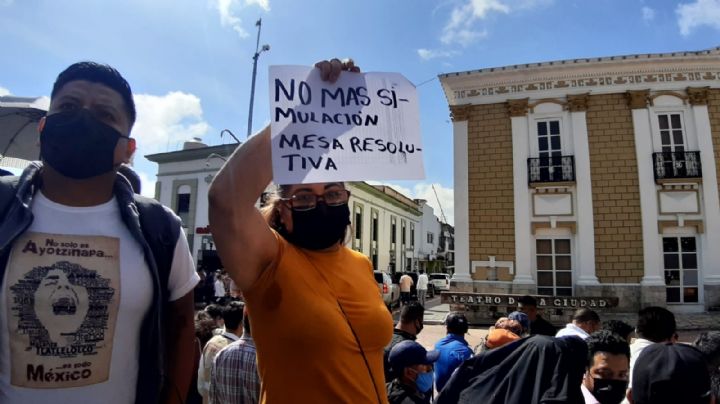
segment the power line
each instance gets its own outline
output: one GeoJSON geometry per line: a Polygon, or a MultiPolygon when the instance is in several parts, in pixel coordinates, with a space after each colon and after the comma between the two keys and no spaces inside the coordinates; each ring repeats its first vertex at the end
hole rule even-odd
{"type": "Polygon", "coordinates": [[[419,84],[415,85],[416,88],[428,83],[438,78],[435,76],[431,78],[424,81],[419,84]]]}
{"type": "Polygon", "coordinates": [[[446,218],[440,201],[438,195],[434,186],[434,184],[431,184],[431,186],[434,192],[438,205],[440,209],[443,222],[444,223],[448,223],[446,218]]]}

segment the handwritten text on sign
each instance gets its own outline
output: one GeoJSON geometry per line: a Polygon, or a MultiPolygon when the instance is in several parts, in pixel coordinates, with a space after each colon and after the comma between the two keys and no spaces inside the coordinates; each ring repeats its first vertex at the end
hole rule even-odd
{"type": "Polygon", "coordinates": [[[357,73],[343,72],[337,82],[333,84],[321,80],[318,69],[298,66],[270,66],[270,88],[272,151],[274,182],[284,184],[371,180],[410,179],[424,179],[424,173],[416,88],[399,73],[357,73]]]}

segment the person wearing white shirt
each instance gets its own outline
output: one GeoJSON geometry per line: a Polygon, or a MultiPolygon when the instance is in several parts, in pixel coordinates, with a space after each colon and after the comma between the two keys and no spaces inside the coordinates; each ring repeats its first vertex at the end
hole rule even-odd
{"type": "Polygon", "coordinates": [[[423,269],[420,268],[417,283],[417,292],[418,302],[424,307],[426,304],[426,298],[428,287],[429,280],[423,269]]]}
{"type": "Polygon", "coordinates": [[[640,354],[645,348],[655,343],[668,342],[677,342],[676,325],[674,314],[665,308],[650,306],[639,311],[636,329],[637,338],[630,345],[630,350],[631,354],[630,361],[630,389],[632,386],[632,369],[640,354]]]}
{"type": "Polygon", "coordinates": [[[216,279],[214,283],[214,294],[216,303],[220,304],[224,304],[226,293],[225,286],[220,274],[216,274],[216,279]]]}
{"type": "Polygon", "coordinates": [[[600,319],[598,314],[594,311],[586,308],[582,308],[575,311],[575,312],[572,318],[572,322],[567,324],[566,327],[558,331],[556,335],[558,338],[562,337],[575,336],[584,339],[588,338],[593,332],[600,330],[600,319]]]}

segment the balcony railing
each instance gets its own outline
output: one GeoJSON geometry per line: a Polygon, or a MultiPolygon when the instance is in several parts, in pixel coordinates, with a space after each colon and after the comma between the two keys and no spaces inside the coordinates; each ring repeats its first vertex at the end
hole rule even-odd
{"type": "Polygon", "coordinates": [[[656,181],[676,179],[681,179],[702,178],[700,155],[700,151],[687,151],[683,152],[665,152],[653,153],[654,175],[656,181]]]}
{"type": "Polygon", "coordinates": [[[528,180],[530,184],[536,183],[569,182],[575,182],[575,177],[574,156],[553,156],[549,157],[528,158],[528,180]]]}

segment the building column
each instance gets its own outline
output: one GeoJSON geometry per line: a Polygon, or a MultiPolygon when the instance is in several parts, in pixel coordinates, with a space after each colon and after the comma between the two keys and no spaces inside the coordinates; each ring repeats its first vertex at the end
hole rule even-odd
{"type": "Polygon", "coordinates": [[[720,247],[720,220],[720,198],[718,192],[718,185],[710,119],[707,104],[707,88],[688,88],[687,90],[695,125],[700,153],[702,174],[703,206],[706,247],[702,252],[702,263],[703,285],[720,285],[720,247]]]}
{"type": "Polygon", "coordinates": [[[453,122],[454,158],[454,196],[455,218],[455,269],[452,279],[454,281],[472,281],[470,273],[469,247],[470,243],[469,234],[469,197],[468,172],[469,168],[468,161],[468,121],[471,105],[451,106],[451,118],[453,122]]]}
{"type": "Polygon", "coordinates": [[[513,283],[517,285],[536,285],[532,273],[530,252],[531,248],[530,192],[528,182],[527,163],[529,156],[528,98],[520,100],[508,100],[508,106],[511,119],[513,155],[513,179],[514,199],[515,261],[515,271],[513,283]]]}
{"type": "Polygon", "coordinates": [[[635,136],[636,155],[638,166],[638,176],[643,237],[644,276],[641,282],[642,286],[665,286],[664,276],[660,250],[661,241],[658,231],[658,200],[653,168],[652,152],[653,153],[651,122],[650,114],[647,108],[649,92],[647,89],[640,91],[627,91],[628,102],[631,109],[635,136]]]}
{"type": "Polygon", "coordinates": [[[599,285],[596,273],[595,262],[594,227],[589,143],[586,117],[588,94],[568,95],[568,105],[574,142],[575,169],[577,206],[575,212],[578,226],[577,239],[578,243],[577,252],[579,270],[576,285],[585,286],[595,286],[599,285]]]}

